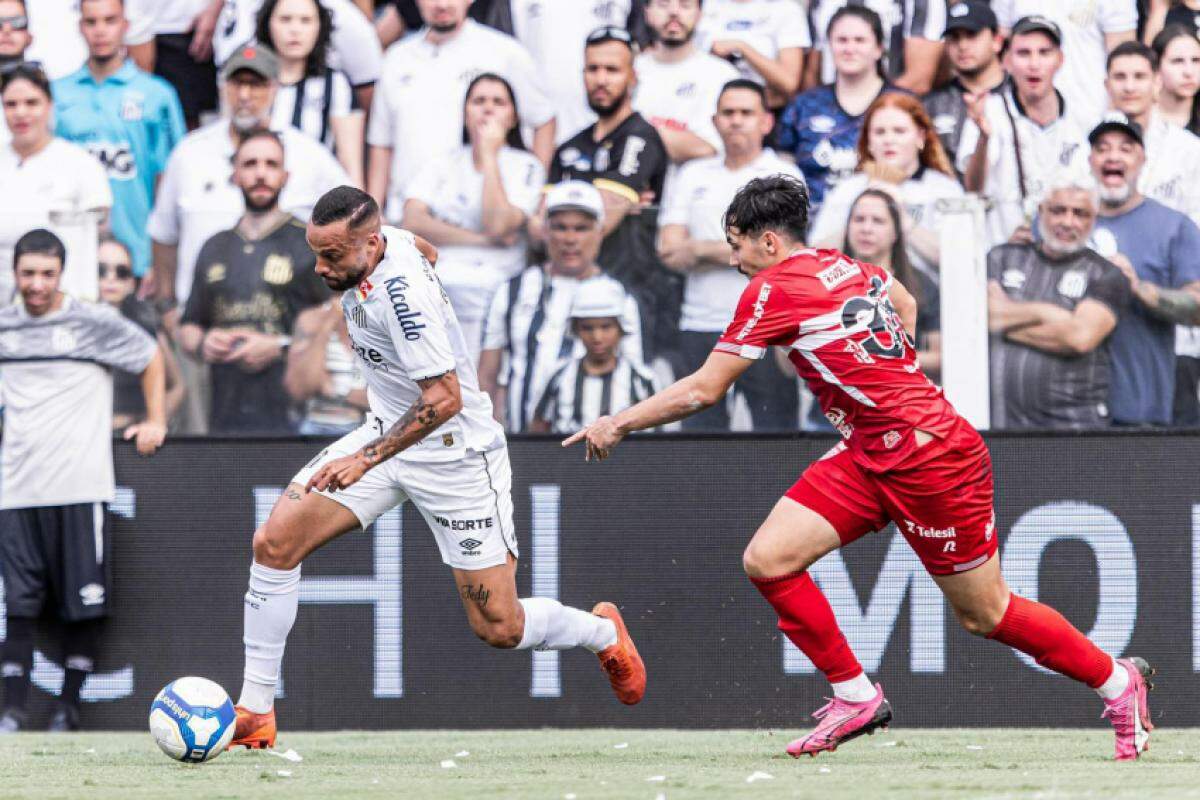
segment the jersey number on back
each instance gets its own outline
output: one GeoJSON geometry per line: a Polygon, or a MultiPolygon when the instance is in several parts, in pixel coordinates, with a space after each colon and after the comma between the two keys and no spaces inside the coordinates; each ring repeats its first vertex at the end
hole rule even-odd
{"type": "Polygon", "coordinates": [[[860,343],[863,349],[872,356],[888,358],[899,358],[904,356],[906,343],[910,347],[914,346],[884,289],[882,278],[875,276],[870,278],[870,287],[866,296],[851,297],[842,306],[841,321],[844,328],[850,329],[865,325],[867,329],[867,337],[860,343]]]}

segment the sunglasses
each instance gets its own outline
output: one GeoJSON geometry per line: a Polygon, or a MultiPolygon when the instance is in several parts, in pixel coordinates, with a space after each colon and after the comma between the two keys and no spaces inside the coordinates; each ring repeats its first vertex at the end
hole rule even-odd
{"type": "Polygon", "coordinates": [[[633,38],[626,29],[614,26],[604,26],[591,31],[584,42],[588,45],[592,45],[610,41],[617,41],[625,44],[632,49],[633,45],[633,38]]]}
{"type": "Polygon", "coordinates": [[[15,31],[23,31],[27,30],[29,25],[28,18],[22,15],[4,16],[0,17],[0,28],[7,26],[12,28],[15,31]]]}
{"type": "Polygon", "coordinates": [[[110,276],[125,280],[129,279],[133,277],[133,272],[131,266],[126,264],[111,264],[99,262],[99,274],[102,279],[110,276]]]}

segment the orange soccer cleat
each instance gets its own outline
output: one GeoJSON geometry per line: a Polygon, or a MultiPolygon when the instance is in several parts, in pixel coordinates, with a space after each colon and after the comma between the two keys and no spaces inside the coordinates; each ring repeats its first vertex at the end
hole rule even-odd
{"type": "Polygon", "coordinates": [[[592,609],[592,613],[610,620],[614,623],[617,633],[617,642],[597,654],[603,669],[607,672],[614,692],[622,703],[628,705],[638,704],[644,696],[646,684],[646,671],[642,660],[628,632],[618,609],[614,604],[607,602],[600,602],[592,609]]]}
{"type": "Polygon", "coordinates": [[[274,709],[262,714],[252,712],[241,706],[235,706],[236,717],[234,737],[226,749],[231,749],[237,746],[243,746],[249,749],[257,749],[274,748],[277,732],[274,709]]]}

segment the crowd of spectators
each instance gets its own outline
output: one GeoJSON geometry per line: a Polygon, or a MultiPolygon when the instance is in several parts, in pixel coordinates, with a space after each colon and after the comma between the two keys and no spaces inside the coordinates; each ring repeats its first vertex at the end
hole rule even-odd
{"type": "MultiPolygon", "coordinates": [[[[66,269],[96,269],[95,299],[115,307],[159,341],[166,373],[166,404],[175,432],[245,435],[334,434],[360,423],[368,402],[339,302],[315,276],[303,224],[319,195],[342,183],[362,187],[379,201],[388,219],[438,246],[437,272],[478,361],[479,381],[510,431],[565,431],[633,402],[704,361],[747,280],[731,268],[721,213],[738,188],[753,177],[782,173],[804,178],[812,198],[810,244],[839,249],[892,270],[919,301],[917,345],[925,372],[939,381],[942,357],[942,274],[961,265],[941,248],[946,210],[971,193],[984,202],[987,297],[989,315],[992,425],[1010,428],[1200,425],[1200,12],[1187,0],[414,0],[0,0],[0,296],[12,295],[11,247],[30,228],[83,225],[97,241],[66,269]]],[[[685,430],[830,430],[783,359],[763,359],[740,380],[726,403],[686,421],[685,430]]],[[[114,426],[123,429],[143,414],[136,375],[117,376],[114,426]]]]}

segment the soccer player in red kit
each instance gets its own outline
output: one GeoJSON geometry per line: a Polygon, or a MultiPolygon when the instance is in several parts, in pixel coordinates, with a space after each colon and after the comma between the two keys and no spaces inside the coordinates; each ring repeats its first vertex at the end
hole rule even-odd
{"type": "Polygon", "coordinates": [[[730,324],[702,368],[661,392],[613,416],[601,418],[562,443],[586,442],[586,458],[605,459],[626,434],[679,420],[720,401],[739,376],[773,346],[782,347],[844,441],[807,468],[758,529],[744,552],[744,571],[779,615],[779,628],[829,678],[835,697],[813,715],[819,722],[814,731],[788,745],[790,755],[815,754],[886,725],[893,715],[880,685],[871,683],[841,632],[830,605],[806,570],[824,555],[894,521],[950,603],[964,629],[1027,653],[1043,666],[1084,683],[1099,692],[1116,733],[1116,759],[1135,759],[1146,748],[1152,726],[1146,698],[1152,668],[1141,658],[1115,659],[1099,649],[1052,607],[1011,594],[1000,572],[993,509],[993,479],[989,454],[982,439],[920,370],[913,346],[917,303],[885,269],[854,260],[837,251],[805,247],[809,196],[803,182],[782,175],[751,180],[736,194],[724,218],[732,265],[750,279],[730,324]]]}

